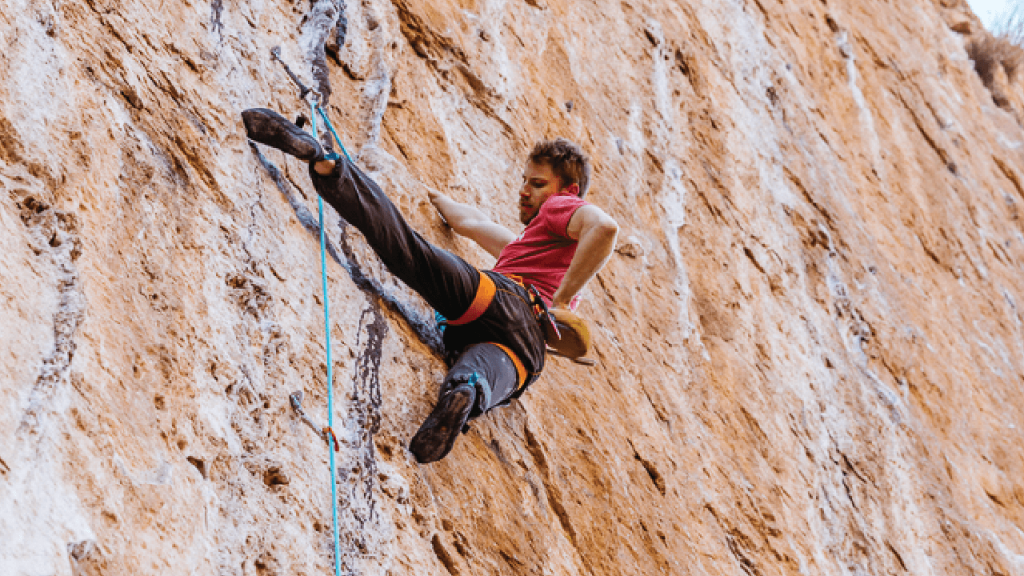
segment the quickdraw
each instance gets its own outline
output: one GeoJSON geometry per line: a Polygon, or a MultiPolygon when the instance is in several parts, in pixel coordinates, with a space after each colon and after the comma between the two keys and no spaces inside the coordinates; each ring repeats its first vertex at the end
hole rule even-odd
{"type": "Polygon", "coordinates": [[[535,316],[542,322],[546,321],[560,340],[562,337],[554,317],[549,308],[538,291],[535,286],[531,284],[527,289],[531,296],[532,303],[534,310],[535,316]]]}
{"type": "Polygon", "coordinates": [[[281,57],[281,50],[279,46],[277,46],[271,49],[271,55],[276,60],[284,67],[285,71],[291,79],[300,89],[300,99],[305,100],[307,95],[313,91],[312,89],[305,86],[292,71],[286,62],[283,61],[281,57]]]}
{"type": "MultiPolygon", "coordinates": [[[[340,148],[346,159],[351,163],[352,160],[326,113],[321,106],[322,96],[318,90],[306,86],[302,82],[281,57],[281,51],[279,46],[271,48],[271,55],[284,69],[286,73],[299,90],[299,96],[300,100],[306,101],[308,96],[313,96],[307,100],[311,107],[311,133],[319,141],[317,126],[317,115],[321,118],[336,146],[340,148]]],[[[335,152],[331,151],[325,155],[324,160],[336,160],[341,157],[335,152]]],[[[300,118],[298,123],[301,128],[304,119],[300,118]]]]}
{"type": "Polygon", "coordinates": [[[326,426],[320,427],[306,414],[302,406],[303,391],[296,391],[289,396],[291,406],[301,420],[323,439],[330,446],[337,452],[341,449],[337,438],[333,430],[330,426],[326,426]]]}

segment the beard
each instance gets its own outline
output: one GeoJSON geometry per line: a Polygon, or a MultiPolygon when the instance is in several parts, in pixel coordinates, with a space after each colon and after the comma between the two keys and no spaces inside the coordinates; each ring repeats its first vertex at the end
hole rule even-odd
{"type": "Polygon", "coordinates": [[[519,218],[521,223],[527,225],[536,217],[540,210],[535,211],[531,211],[520,206],[519,214],[519,218]]]}

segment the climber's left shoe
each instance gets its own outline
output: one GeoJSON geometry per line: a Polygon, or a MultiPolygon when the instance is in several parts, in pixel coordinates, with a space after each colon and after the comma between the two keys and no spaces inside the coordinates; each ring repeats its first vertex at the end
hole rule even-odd
{"type": "Polygon", "coordinates": [[[468,383],[462,383],[443,394],[433,411],[410,442],[409,449],[420,463],[428,463],[437,461],[445,457],[452,449],[468,418],[476,397],[476,392],[473,386],[468,383]]]}
{"type": "Polygon", "coordinates": [[[276,148],[301,160],[312,162],[324,158],[324,151],[315,138],[273,110],[261,108],[243,110],[242,115],[248,137],[256,142],[276,148]]]}

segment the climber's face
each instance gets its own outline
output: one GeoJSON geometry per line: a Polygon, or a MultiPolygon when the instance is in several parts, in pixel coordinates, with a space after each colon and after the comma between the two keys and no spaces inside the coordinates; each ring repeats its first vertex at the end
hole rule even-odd
{"type": "Polygon", "coordinates": [[[561,187],[561,180],[554,173],[550,165],[546,163],[537,163],[532,161],[527,164],[523,179],[523,183],[519,196],[519,216],[522,223],[527,224],[538,214],[542,204],[549,198],[559,192],[561,187]]]}

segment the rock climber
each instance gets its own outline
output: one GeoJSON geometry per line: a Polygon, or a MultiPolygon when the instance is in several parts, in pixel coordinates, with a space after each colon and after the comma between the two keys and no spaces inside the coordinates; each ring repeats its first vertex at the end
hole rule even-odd
{"type": "Polygon", "coordinates": [[[531,285],[554,311],[575,308],[577,292],[606,264],[614,247],[619,226],[599,207],[584,201],[590,178],[590,161],[577,145],[565,139],[538,142],[528,157],[519,196],[519,218],[526,228],[518,236],[474,207],[455,201],[442,193],[430,192],[430,200],[454,231],[473,240],[498,259],[492,270],[479,270],[461,258],[430,243],[412,229],[377,184],[351,162],[328,151],[313,136],[270,109],[250,109],[241,113],[249,138],[310,163],[309,173],[316,191],[347,221],[358,228],[389,270],[419,294],[447,321],[443,336],[445,347],[456,358],[447,374],[434,409],[410,442],[409,449],[420,463],[436,462],[448,454],[469,419],[518,397],[539,376],[545,361],[545,338],[531,294],[531,285]]]}

